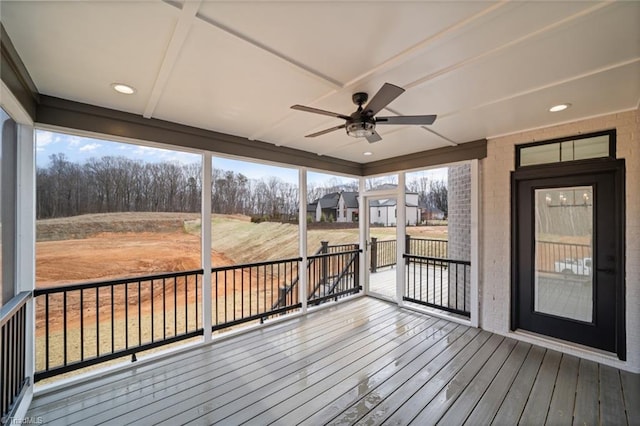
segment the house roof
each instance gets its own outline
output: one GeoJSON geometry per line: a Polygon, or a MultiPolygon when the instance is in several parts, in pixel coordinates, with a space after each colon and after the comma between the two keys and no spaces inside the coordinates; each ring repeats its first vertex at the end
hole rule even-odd
{"type": "Polygon", "coordinates": [[[229,134],[241,138],[248,154],[260,141],[278,147],[294,149],[327,158],[364,164],[523,131],[636,108],[640,94],[640,1],[471,2],[216,2],[198,1],[118,2],[50,2],[2,1],[2,23],[39,94],[216,132],[218,141],[227,141],[229,134]],[[295,103],[347,115],[356,109],[351,96],[356,92],[367,92],[371,99],[386,81],[406,90],[379,112],[380,116],[438,114],[433,126],[377,126],[383,140],[371,145],[364,139],[350,138],[342,128],[310,139],[303,136],[343,124],[342,119],[290,109],[295,103]],[[127,83],[135,87],[134,95],[120,95],[111,90],[111,83],[127,83]],[[550,105],[568,102],[573,106],[560,113],[548,113],[550,105]],[[364,150],[374,154],[364,158],[364,150]]]}
{"type": "Polygon", "coordinates": [[[318,200],[317,199],[317,204],[319,204],[320,205],[322,209],[333,208],[337,208],[339,200],[340,194],[336,192],[334,192],[325,195],[318,200]]]}
{"type": "Polygon", "coordinates": [[[358,197],[358,193],[356,192],[343,192],[342,195],[345,204],[347,208],[358,208],[359,206],[358,197]]]}

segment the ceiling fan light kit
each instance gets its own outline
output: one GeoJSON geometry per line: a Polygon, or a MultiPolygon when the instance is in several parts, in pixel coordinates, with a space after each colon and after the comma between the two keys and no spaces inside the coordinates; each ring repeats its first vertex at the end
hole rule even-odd
{"type": "Polygon", "coordinates": [[[346,125],[346,131],[348,135],[356,138],[372,136],[375,132],[375,124],[372,122],[363,121],[361,122],[353,122],[346,125]]]}
{"type": "Polygon", "coordinates": [[[382,139],[375,129],[376,124],[393,125],[431,125],[435,120],[437,115],[402,116],[380,117],[375,117],[376,114],[403,93],[405,90],[399,87],[389,83],[385,83],[381,89],[376,93],[366,106],[362,106],[368,101],[368,94],[364,92],[358,92],[352,95],[353,102],[358,106],[357,110],[349,116],[333,112],[318,109],[301,105],[292,105],[292,109],[340,118],[345,120],[345,124],[337,126],[307,135],[305,137],[316,137],[340,129],[345,128],[348,135],[356,138],[366,138],[369,143],[373,143],[382,140],[382,139]]]}

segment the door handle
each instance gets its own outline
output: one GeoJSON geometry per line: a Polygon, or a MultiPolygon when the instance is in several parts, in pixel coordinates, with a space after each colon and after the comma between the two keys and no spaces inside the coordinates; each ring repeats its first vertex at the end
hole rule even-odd
{"type": "Polygon", "coordinates": [[[615,273],[615,269],[611,268],[596,268],[596,271],[599,272],[614,275],[615,273]]]}

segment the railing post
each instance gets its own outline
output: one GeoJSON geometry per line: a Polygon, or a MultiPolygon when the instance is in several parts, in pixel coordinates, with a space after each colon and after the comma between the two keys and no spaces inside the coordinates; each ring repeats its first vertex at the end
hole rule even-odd
{"type": "MultiPolygon", "coordinates": [[[[354,287],[358,289],[359,291],[360,285],[360,272],[359,261],[360,257],[359,253],[355,253],[354,274],[354,287]]],[[[356,250],[359,250],[359,245],[356,245],[356,250]]]]}
{"type": "Polygon", "coordinates": [[[327,241],[321,241],[321,253],[324,254],[328,253],[328,248],[329,242],[327,241]]]}
{"type": "MultiPolygon", "coordinates": [[[[321,274],[320,281],[323,285],[327,285],[328,283],[328,269],[327,258],[326,256],[321,258],[321,274]]],[[[321,246],[322,244],[321,250],[322,254],[327,254],[328,252],[328,246],[329,242],[327,241],[321,241],[321,246]]]]}
{"type": "MultiPolygon", "coordinates": [[[[407,254],[411,254],[411,235],[406,234],[404,237],[404,252],[407,254]]],[[[409,265],[409,258],[405,257],[404,261],[405,265],[409,265]]]]}
{"type": "Polygon", "coordinates": [[[377,271],[377,238],[375,237],[371,237],[371,242],[370,259],[371,267],[370,269],[373,274],[377,271]]]}

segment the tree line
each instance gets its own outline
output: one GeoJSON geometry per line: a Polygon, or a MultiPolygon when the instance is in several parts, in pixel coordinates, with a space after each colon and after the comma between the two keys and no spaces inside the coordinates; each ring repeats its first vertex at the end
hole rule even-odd
{"type": "MultiPolygon", "coordinates": [[[[167,161],[163,162],[148,163],[119,156],[106,156],[99,158],[92,158],[83,163],[72,162],[63,153],[50,155],[48,166],[36,168],[36,213],[38,219],[65,217],[93,213],[130,212],[200,212],[202,184],[200,163],[182,164],[167,161]]],[[[212,213],[241,214],[277,220],[295,220],[298,214],[299,200],[298,186],[276,177],[267,177],[260,179],[250,179],[241,173],[213,168],[212,177],[212,213]]],[[[409,190],[419,193],[420,200],[439,208],[446,213],[446,183],[424,179],[408,184],[409,190]]],[[[310,203],[328,193],[340,191],[357,191],[357,183],[345,184],[336,179],[317,185],[308,185],[307,196],[310,203]]]]}
{"type": "MultiPolygon", "coordinates": [[[[181,164],[173,162],[163,162],[147,163],[120,156],[106,156],[99,158],[92,158],[83,163],[72,162],[63,154],[52,154],[48,166],[36,168],[36,213],[38,219],[62,217],[93,213],[128,212],[200,212],[202,186],[201,163],[181,164]]],[[[298,187],[275,177],[256,180],[237,172],[213,169],[212,178],[212,213],[288,217],[296,216],[298,208],[298,187]]]]}

